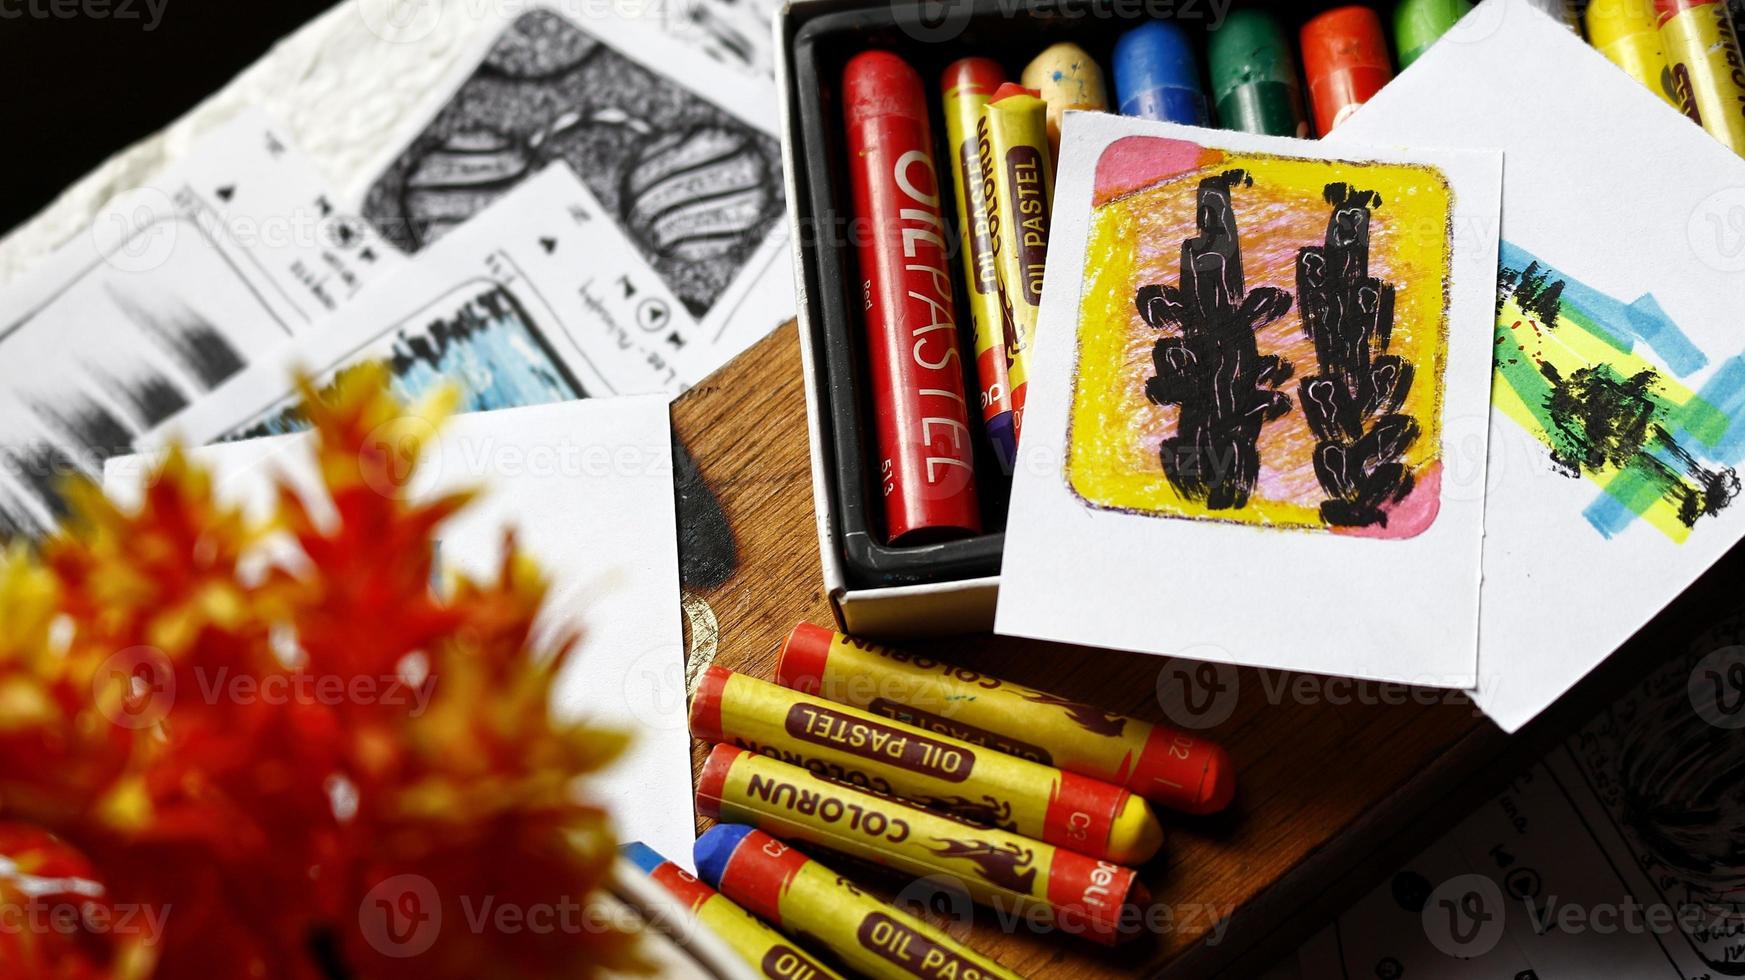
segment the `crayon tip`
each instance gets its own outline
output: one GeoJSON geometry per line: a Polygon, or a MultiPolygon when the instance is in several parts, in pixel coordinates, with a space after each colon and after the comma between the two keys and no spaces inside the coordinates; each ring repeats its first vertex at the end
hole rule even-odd
{"type": "Polygon", "coordinates": [[[694,738],[713,742],[722,740],[721,701],[724,689],[733,676],[732,672],[718,665],[713,665],[706,670],[693,693],[689,717],[689,729],[694,738]]]}
{"type": "Polygon", "coordinates": [[[619,849],[620,855],[645,872],[652,872],[664,863],[668,863],[664,857],[647,845],[639,841],[623,843],[619,849]]]}
{"type": "Polygon", "coordinates": [[[891,52],[874,49],[862,52],[850,60],[844,69],[844,110],[851,125],[886,116],[914,117],[916,106],[924,103],[925,93],[920,76],[906,61],[891,52]]]}
{"type": "Polygon", "coordinates": [[[725,792],[726,780],[734,762],[745,750],[727,743],[718,743],[712,749],[698,778],[696,794],[696,804],[700,815],[713,819],[719,819],[721,802],[725,792]]]}
{"type": "Polygon", "coordinates": [[[718,824],[699,837],[694,846],[693,854],[699,877],[710,885],[719,888],[729,861],[739,846],[754,828],[737,824],[718,824]]]}
{"type": "Polygon", "coordinates": [[[1201,785],[1197,805],[1189,812],[1195,815],[1204,815],[1218,812],[1228,807],[1233,800],[1236,792],[1236,769],[1226,750],[1220,746],[1212,745],[1207,748],[1208,755],[1207,764],[1201,785]]]}
{"type": "Polygon", "coordinates": [[[834,631],[808,623],[799,623],[790,633],[779,652],[776,673],[777,683],[781,686],[807,694],[816,694],[820,690],[830,651],[836,635],[834,631]]]}
{"type": "Polygon", "coordinates": [[[1136,795],[1132,795],[1112,826],[1106,850],[1108,860],[1129,867],[1136,867],[1149,861],[1161,850],[1165,839],[1164,830],[1145,801],[1136,795]]]}

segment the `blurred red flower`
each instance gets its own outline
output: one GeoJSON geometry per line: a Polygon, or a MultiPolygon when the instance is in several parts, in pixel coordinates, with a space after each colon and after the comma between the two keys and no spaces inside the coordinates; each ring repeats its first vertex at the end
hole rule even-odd
{"type": "Polygon", "coordinates": [[[549,712],[552,682],[576,638],[542,650],[532,634],[547,584],[510,541],[497,577],[433,593],[430,544],[436,526],[469,503],[465,493],[417,503],[401,492],[449,405],[446,398],[409,409],[388,396],[383,371],[366,367],[323,395],[303,386],[327,500],[305,500],[281,482],[273,514],[262,522],[216,500],[210,475],[172,451],[135,512],[120,509],[89,484],[74,488],[68,528],[38,551],[0,553],[0,976],[11,978],[305,978],[585,976],[603,968],[640,969],[633,937],[603,918],[594,902],[616,852],[606,812],[586,800],[583,777],[611,762],[624,736],[556,719],[549,712]]]}

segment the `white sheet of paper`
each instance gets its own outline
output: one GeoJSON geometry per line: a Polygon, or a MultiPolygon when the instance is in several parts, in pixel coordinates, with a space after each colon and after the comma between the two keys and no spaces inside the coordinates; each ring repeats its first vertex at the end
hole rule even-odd
{"type": "MultiPolygon", "coordinates": [[[[1736,467],[1745,461],[1745,339],[1745,163],[1556,23],[1519,0],[1488,0],[1329,137],[1333,143],[1498,147],[1505,151],[1502,261],[1518,265],[1530,257],[1555,273],[1623,350],[1585,362],[1614,362],[1622,379],[1652,369],[1652,388],[1685,405],[1701,404],[1701,419],[1654,417],[1708,475],[1726,485],[1708,499],[1717,504],[1738,491],[1736,467]]],[[[1573,686],[1745,534],[1745,505],[1733,498],[1713,516],[1699,516],[1682,544],[1614,499],[1595,479],[1554,463],[1548,445],[1500,407],[1510,388],[1499,375],[1493,424],[1485,541],[1478,704],[1505,730],[1516,731],[1573,686]]],[[[1679,483],[1696,484],[1658,439],[1649,453],[1679,472],[1679,483]]],[[[1542,334],[1551,342],[1576,335],[1567,324],[1542,334]]],[[[1564,359],[1560,376],[1575,378],[1564,359]]]]}
{"type": "Polygon", "coordinates": [[[1745,873],[1730,842],[1737,829],[1737,813],[1726,803],[1745,755],[1745,740],[1734,735],[1745,720],[1745,686],[1695,699],[1691,687],[1718,658],[1734,664],[1745,658],[1745,617],[1732,617],[1705,633],[1685,656],[1677,656],[1513,780],[1512,784],[1350,908],[1298,951],[1295,961],[1301,980],[1343,980],[1354,977],[1400,977],[1415,980],[1488,980],[1500,977],[1534,977],[1538,980],[1698,980],[1739,974],[1745,873]]]}
{"type": "MultiPolygon", "coordinates": [[[[587,718],[635,733],[633,745],[589,790],[612,808],[621,833],[642,839],[687,867],[694,837],[677,556],[677,537],[667,401],[659,395],[578,401],[458,416],[446,423],[410,488],[418,500],[473,486],[484,491],[476,503],[438,530],[441,563],[476,577],[496,574],[504,529],[518,528],[520,544],[553,582],[538,632],[542,636],[580,629],[583,637],[554,690],[555,706],[565,717],[587,718]]],[[[309,435],[291,435],[196,449],[191,456],[215,471],[218,495],[261,513],[271,504],[274,476],[285,476],[307,495],[320,500],[309,435]]],[[[136,455],[109,461],[104,490],[126,506],[138,501],[148,460],[136,455]]]]}
{"type": "MultiPolygon", "coordinates": [[[[1135,332],[1116,357],[1085,358],[1080,351],[1081,297],[1114,296],[1095,277],[1118,276],[1106,255],[1087,260],[1096,170],[1106,148],[1128,137],[1167,137],[1235,151],[1325,161],[1317,144],[1083,113],[1070,115],[1063,138],[1042,306],[1008,529],[996,628],[1001,633],[1195,659],[1447,687],[1469,686],[1475,671],[1484,449],[1495,239],[1475,231],[1495,227],[1501,159],[1495,152],[1344,150],[1345,169],[1315,162],[1307,173],[1316,193],[1297,198],[1302,238],[1252,235],[1243,242],[1249,267],[1293,268],[1298,248],[1321,245],[1332,207],[1319,200],[1319,181],[1363,180],[1363,161],[1436,168],[1453,196],[1425,240],[1448,243],[1432,288],[1400,286],[1395,331],[1433,338],[1448,296],[1439,440],[1422,450],[1441,454],[1440,513],[1426,506],[1414,537],[1362,537],[1311,526],[1260,527],[1244,508],[1223,508],[1215,519],[1187,519],[1086,502],[1082,480],[1068,486],[1069,412],[1100,362],[1120,362],[1120,385],[1157,370],[1130,291],[1105,316],[1132,318],[1135,332]]],[[[1175,285],[1184,241],[1149,240],[1143,222],[1167,221],[1193,229],[1195,180],[1208,171],[1194,168],[1178,195],[1117,233],[1175,285]]],[[[1304,447],[1294,477],[1272,471],[1277,455],[1263,443],[1257,502],[1274,480],[1313,505],[1302,509],[1314,520],[1322,499],[1304,447]]],[[[1290,309],[1265,327],[1262,356],[1288,342],[1307,345],[1294,275],[1282,281],[1247,281],[1248,297],[1265,285],[1293,293],[1290,309]]],[[[1156,444],[1123,436],[1120,479],[1142,481],[1148,493],[1168,493],[1156,444]]],[[[1155,427],[1156,439],[1187,438],[1174,415],[1156,415],[1142,396],[1113,413],[1155,427]]],[[[1312,348],[1277,390],[1291,398],[1290,414],[1301,412],[1299,385],[1319,370],[1312,348]]],[[[1374,240],[1410,241],[1414,218],[1390,226],[1386,200],[1373,216],[1374,240]]],[[[1246,209],[1240,186],[1232,192],[1236,223],[1270,221],[1271,210],[1246,209]]],[[[1439,498],[1425,462],[1417,486],[1432,504],[1439,498]]],[[[1204,392],[1225,392],[1221,369],[1207,371],[1204,392]]],[[[1222,353],[1193,354],[1198,364],[1222,353]]],[[[1421,384],[1435,375],[1419,367],[1421,384]]],[[[1402,216],[1416,213],[1395,200],[1402,216]]]]}
{"type": "Polygon", "coordinates": [[[445,380],[461,385],[464,411],[508,408],[598,395],[662,393],[673,396],[698,377],[691,352],[707,349],[696,324],[666,289],[627,249],[614,247],[615,227],[601,215],[600,205],[565,165],[552,165],[417,256],[407,270],[365,294],[353,308],[252,366],[198,405],[160,426],[147,440],[154,447],[173,437],[194,444],[295,431],[303,427],[291,381],[296,370],[306,370],[325,385],[338,370],[369,358],[388,361],[396,395],[411,401],[445,380]]]}
{"type": "Polygon", "coordinates": [[[138,437],[182,407],[197,401],[264,352],[275,349],[350,302],[366,284],[405,265],[405,259],[356,216],[340,210],[318,174],[260,115],[250,113],[216,132],[181,165],[113,199],[86,232],[72,239],[31,276],[0,294],[0,496],[0,541],[15,533],[32,538],[58,521],[58,478],[74,470],[96,476],[104,458],[131,451],[138,437]]]}

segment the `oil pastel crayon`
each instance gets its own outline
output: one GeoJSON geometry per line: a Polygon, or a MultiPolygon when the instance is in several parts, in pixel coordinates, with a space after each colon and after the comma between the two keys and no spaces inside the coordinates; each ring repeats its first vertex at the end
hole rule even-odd
{"type": "Polygon", "coordinates": [[[1011,395],[997,274],[977,137],[983,107],[1005,79],[999,64],[989,58],[971,57],[954,62],[945,69],[942,80],[944,108],[962,248],[965,280],[974,330],[976,366],[983,423],[1000,464],[1009,474],[1016,451],[1011,395]]]}
{"type": "Polygon", "coordinates": [[[843,87],[858,244],[861,301],[865,314],[887,537],[892,544],[921,544],[981,533],[981,524],[947,241],[925,95],[919,75],[898,57],[883,51],[867,51],[851,59],[844,70],[843,87]]]}
{"type": "Polygon", "coordinates": [[[1316,16],[1304,24],[1300,31],[1303,64],[1318,135],[1326,135],[1349,115],[1375,95],[1393,76],[1387,43],[1378,15],[1368,7],[1352,5],[1332,9],[1316,16]]]}
{"type": "Polygon", "coordinates": [[[1122,865],[1138,866],[1156,854],[1164,840],[1162,828],[1141,798],[1122,787],[996,751],[714,666],[703,675],[691,702],[691,734],[705,741],[724,742],[803,767],[830,779],[896,797],[1122,865]]]}
{"type": "Polygon", "coordinates": [[[841,980],[840,975],[790,943],[788,939],[693,875],[641,842],[630,842],[620,846],[620,853],[691,911],[702,925],[720,938],[753,968],[772,980],[841,980]]]}
{"type": "Polygon", "coordinates": [[[1246,9],[1230,13],[1222,26],[1211,34],[1208,57],[1218,121],[1223,128],[1259,134],[1303,138],[1308,135],[1308,123],[1290,41],[1276,18],[1262,10],[1246,9]]]}
{"type": "Polygon", "coordinates": [[[1013,413],[1014,440],[1021,443],[1027,394],[1028,371],[1039,314],[1050,230],[1053,165],[1046,135],[1046,105],[1035,92],[1010,83],[1001,86],[984,106],[976,135],[997,277],[997,298],[1000,305],[1013,413]]]}
{"type": "Polygon", "coordinates": [[[1051,154],[1058,154],[1061,118],[1068,110],[1107,111],[1109,104],[1102,71],[1085,50],[1069,42],[1061,42],[1050,46],[1034,58],[1022,71],[1020,81],[1023,87],[1037,92],[1047,105],[1047,134],[1051,154]]]}
{"type": "Polygon", "coordinates": [[[826,780],[809,771],[726,744],[715,745],[699,777],[697,803],[700,814],[724,822],[752,825],[786,841],[811,843],[918,877],[946,875],[961,883],[973,900],[997,909],[1033,912],[1061,931],[1109,946],[1139,935],[1140,911],[1150,899],[1133,870],[997,829],[979,827],[957,819],[826,780]]]}
{"type": "Polygon", "coordinates": [[[1118,38],[1112,54],[1111,67],[1118,111],[1123,115],[1202,126],[1209,124],[1209,111],[1200,85],[1199,71],[1192,44],[1183,30],[1174,23],[1152,20],[1128,30],[1118,38]]]}
{"type": "Polygon", "coordinates": [[[700,876],[730,898],[790,935],[809,937],[854,970],[874,980],[1019,980],[1019,976],[954,940],[946,933],[865,893],[845,877],[760,830],[745,825],[719,824],[699,837],[693,849],[700,876]]]}
{"type": "Polygon", "coordinates": [[[1538,9],[1561,23],[1579,36],[1581,32],[1580,22],[1573,0],[1526,0],[1527,4],[1538,9]]]}
{"type": "Polygon", "coordinates": [[[1593,0],[1586,10],[1585,23],[1590,43],[1614,64],[1671,105],[1678,107],[1671,90],[1670,68],[1660,36],[1654,0],[1593,0]]]}
{"type": "Polygon", "coordinates": [[[1472,0],[1403,0],[1394,9],[1393,21],[1395,44],[1402,70],[1407,67],[1472,9],[1472,0]]]}
{"type": "Polygon", "coordinates": [[[1660,35],[1668,61],[1676,107],[1736,153],[1745,155],[1745,64],[1730,16],[1722,0],[1655,0],[1660,35]]]}
{"type": "Polygon", "coordinates": [[[1236,789],[1235,766],[1223,747],[1199,737],[1100,709],[931,658],[919,657],[803,622],[795,627],[780,649],[776,671],[778,685],[862,709],[930,731],[1125,787],[1161,806],[1196,815],[1218,812],[1230,804],[1236,789]]]}

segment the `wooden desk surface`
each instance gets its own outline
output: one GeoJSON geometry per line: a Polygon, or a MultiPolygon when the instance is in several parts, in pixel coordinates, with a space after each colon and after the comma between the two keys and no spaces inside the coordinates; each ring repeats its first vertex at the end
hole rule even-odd
{"type": "MultiPolygon", "coordinates": [[[[1212,818],[1187,819],[1160,812],[1170,835],[1163,854],[1141,872],[1160,906],[1157,932],[1118,951],[1102,950],[1080,939],[1001,930],[989,912],[951,930],[1009,967],[1031,977],[1204,976],[1229,967],[1252,944],[1422,811],[1423,804],[1474,770],[1502,738],[1468,703],[1374,703],[1355,686],[1277,672],[1236,671],[1236,701],[1228,719],[1204,732],[1230,749],[1239,767],[1239,794],[1231,810],[1212,818]]],[[[717,496],[734,538],[729,578],[710,588],[693,588],[686,602],[693,633],[693,675],[713,653],[713,663],[772,679],[777,646],[796,622],[832,623],[818,565],[803,389],[796,330],[790,323],[682,398],[673,409],[675,432],[698,461],[702,478],[717,496]]],[[[1137,717],[1168,723],[1157,697],[1159,659],[980,635],[906,647],[1137,717]]],[[[689,530],[682,548],[724,550],[720,541],[699,542],[689,530]]],[[[1244,963],[1236,975],[1249,976],[1265,964],[1244,963]]],[[[707,747],[697,744],[695,762],[700,765],[707,747]]]]}

